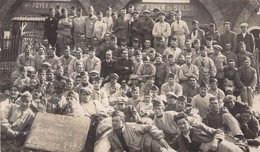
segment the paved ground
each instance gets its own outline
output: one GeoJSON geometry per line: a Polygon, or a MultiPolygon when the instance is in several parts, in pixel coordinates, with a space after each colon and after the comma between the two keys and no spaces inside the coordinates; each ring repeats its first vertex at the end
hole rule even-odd
{"type": "Polygon", "coordinates": [[[254,99],[253,110],[260,112],[260,93],[256,94],[254,99]]]}

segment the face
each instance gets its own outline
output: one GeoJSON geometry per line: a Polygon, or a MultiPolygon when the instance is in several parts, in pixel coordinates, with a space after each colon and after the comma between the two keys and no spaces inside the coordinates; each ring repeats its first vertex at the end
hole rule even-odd
{"type": "Polygon", "coordinates": [[[201,49],[200,48],[200,43],[194,43],[194,48],[197,50],[201,49]]]}
{"type": "Polygon", "coordinates": [[[186,56],[186,62],[187,64],[191,64],[192,61],[191,56],[186,56]]]}
{"type": "Polygon", "coordinates": [[[144,44],[146,48],[149,48],[151,46],[151,42],[147,40],[146,40],[144,44]]]}
{"type": "Polygon", "coordinates": [[[227,103],[226,101],[224,105],[229,109],[232,109],[235,105],[235,101],[227,101],[227,103]]]}
{"type": "Polygon", "coordinates": [[[244,123],[248,123],[251,119],[252,117],[250,113],[242,113],[241,116],[242,120],[244,123]]]}
{"type": "Polygon", "coordinates": [[[126,13],[126,10],[124,9],[123,8],[120,12],[123,17],[126,13]]]}
{"type": "Polygon", "coordinates": [[[239,45],[239,49],[241,53],[242,51],[242,53],[246,51],[246,46],[244,45],[239,45]]]}
{"type": "Polygon", "coordinates": [[[210,83],[210,88],[212,89],[216,89],[218,87],[218,83],[217,82],[214,82],[210,83]]]}
{"type": "Polygon", "coordinates": [[[159,21],[162,22],[163,20],[164,22],[165,16],[161,14],[157,17],[159,17],[159,21]]]}
{"type": "Polygon", "coordinates": [[[30,55],[31,49],[32,48],[28,47],[25,49],[25,55],[30,55]]]}
{"type": "Polygon", "coordinates": [[[190,84],[191,86],[195,86],[196,85],[196,81],[195,78],[191,78],[190,80],[190,84]]]}
{"type": "Polygon", "coordinates": [[[206,45],[208,46],[212,46],[212,41],[210,40],[206,40],[206,45]]]}
{"type": "Polygon", "coordinates": [[[42,96],[42,92],[40,90],[34,89],[32,93],[32,96],[36,99],[40,98],[42,96]]]}
{"type": "Polygon", "coordinates": [[[122,53],[122,57],[127,58],[128,56],[128,52],[127,51],[123,51],[122,53]]]}
{"type": "Polygon", "coordinates": [[[241,31],[244,33],[247,32],[247,27],[241,27],[241,31]]]}
{"type": "Polygon", "coordinates": [[[209,107],[211,111],[218,111],[219,109],[219,105],[218,100],[212,100],[214,101],[210,101],[209,107]]]}
{"type": "Polygon", "coordinates": [[[202,57],[206,57],[207,56],[207,52],[206,49],[202,49],[201,51],[200,49],[200,53],[202,57]]]}
{"type": "Polygon", "coordinates": [[[150,103],[152,98],[150,95],[146,95],[145,97],[144,95],[144,102],[146,103],[150,103]]]}
{"type": "Polygon", "coordinates": [[[77,68],[76,68],[78,73],[83,71],[83,66],[82,65],[78,65],[77,68]]]}
{"type": "Polygon", "coordinates": [[[186,104],[185,102],[177,101],[176,104],[176,111],[181,112],[179,111],[184,111],[186,104]]]}
{"type": "Polygon", "coordinates": [[[78,102],[77,101],[74,97],[70,97],[70,96],[66,98],[68,105],[72,106],[73,105],[78,102]]]}
{"type": "Polygon", "coordinates": [[[64,17],[67,17],[68,13],[67,14],[67,10],[64,10],[62,14],[64,17]]]}
{"type": "Polygon", "coordinates": [[[229,24],[225,24],[224,26],[226,31],[229,31],[230,29],[230,25],[229,24]]]}
{"type": "Polygon", "coordinates": [[[89,10],[88,14],[89,12],[89,15],[93,15],[94,11],[93,7],[90,7],[89,10]]]}
{"type": "Polygon", "coordinates": [[[12,99],[16,99],[19,93],[18,89],[16,87],[12,87],[10,90],[10,98],[12,99]]]}
{"type": "Polygon", "coordinates": [[[144,17],[147,18],[151,17],[150,16],[150,13],[144,13],[144,17]]]}
{"type": "Polygon", "coordinates": [[[64,56],[69,56],[70,55],[70,51],[71,50],[67,49],[65,50],[64,51],[64,56]]]}
{"type": "Polygon", "coordinates": [[[46,78],[46,73],[44,72],[42,72],[38,74],[38,78],[41,80],[45,80],[46,78]]]}
{"type": "Polygon", "coordinates": [[[134,99],[137,99],[139,96],[139,91],[132,91],[131,94],[134,99]]]}
{"type": "Polygon", "coordinates": [[[245,68],[246,67],[250,67],[250,61],[249,60],[245,60],[244,63],[245,68]]]}
{"type": "Polygon", "coordinates": [[[55,11],[53,10],[52,9],[49,13],[51,17],[54,17],[55,15],[55,11]]]}
{"type": "Polygon", "coordinates": [[[47,80],[54,80],[54,76],[55,77],[53,73],[49,72],[48,74],[47,72],[47,80]]]}
{"type": "Polygon", "coordinates": [[[134,49],[128,49],[128,54],[129,56],[133,56],[134,54],[134,49]]]}
{"type": "Polygon", "coordinates": [[[182,19],[181,18],[181,13],[176,13],[175,18],[178,20],[182,19]]]}
{"type": "Polygon", "coordinates": [[[112,46],[116,46],[117,44],[117,40],[113,40],[115,39],[111,40],[111,44],[112,46]]]}
{"type": "Polygon", "coordinates": [[[111,38],[109,34],[105,34],[104,39],[106,39],[104,40],[108,42],[112,39],[111,38]]]}
{"type": "Polygon", "coordinates": [[[100,14],[97,16],[99,21],[101,21],[103,16],[104,15],[100,14]]]}
{"type": "Polygon", "coordinates": [[[120,129],[122,126],[123,128],[124,122],[120,116],[114,116],[116,117],[112,117],[112,126],[114,130],[120,129]]]}
{"type": "Polygon", "coordinates": [[[28,110],[26,109],[30,108],[31,102],[27,97],[25,100],[21,101],[20,106],[20,107],[22,110],[23,111],[28,110]]]}
{"type": "Polygon", "coordinates": [[[83,91],[82,91],[80,95],[80,101],[83,102],[88,103],[90,101],[91,97],[87,92],[83,91]]]}
{"type": "Polygon", "coordinates": [[[172,41],[171,39],[170,44],[172,47],[176,47],[177,45],[177,41],[173,40],[172,41]]]}
{"type": "Polygon", "coordinates": [[[215,31],[215,26],[209,26],[209,30],[211,31],[215,31]]]}
{"type": "Polygon", "coordinates": [[[29,83],[30,87],[34,88],[33,87],[37,85],[37,80],[35,79],[31,79],[30,81],[30,85],[29,83]]]}
{"type": "Polygon", "coordinates": [[[106,54],[106,59],[112,59],[112,53],[108,52],[106,54]]]}
{"type": "Polygon", "coordinates": [[[75,86],[81,83],[81,78],[76,78],[75,86]]]}
{"type": "Polygon", "coordinates": [[[98,45],[98,39],[96,38],[94,38],[92,43],[94,44],[92,45],[98,45]]]}
{"type": "Polygon", "coordinates": [[[73,82],[67,82],[66,84],[66,88],[67,90],[71,90],[75,87],[74,86],[73,82]]]}
{"type": "Polygon", "coordinates": [[[76,12],[77,16],[81,16],[82,15],[82,11],[78,11],[76,12]]]}
{"type": "Polygon", "coordinates": [[[165,47],[165,41],[163,40],[162,39],[159,43],[159,45],[163,47],[164,45],[165,47]]]}
{"type": "Polygon", "coordinates": [[[44,49],[43,48],[39,48],[38,53],[40,55],[44,55],[44,49]]]}
{"type": "Polygon", "coordinates": [[[154,107],[153,110],[155,115],[157,116],[161,116],[164,112],[164,107],[162,106],[156,106],[158,107],[154,107]]]}
{"type": "Polygon", "coordinates": [[[51,49],[48,51],[49,56],[54,56],[55,55],[55,51],[51,49]]]}
{"type": "Polygon", "coordinates": [[[185,45],[186,49],[190,49],[191,47],[191,43],[190,42],[186,42],[185,45]]]}
{"type": "Polygon", "coordinates": [[[24,70],[20,71],[21,78],[22,76],[23,78],[27,76],[27,70],[24,70]]]}
{"type": "Polygon", "coordinates": [[[133,19],[136,20],[138,19],[138,14],[134,13],[136,14],[133,14],[133,19]]]}
{"type": "Polygon", "coordinates": [[[155,52],[151,51],[149,54],[149,56],[150,58],[154,58],[156,54],[155,52]]]}
{"type": "Polygon", "coordinates": [[[82,57],[82,52],[80,51],[76,51],[76,57],[79,59],[83,58],[82,57]]]}
{"type": "Polygon", "coordinates": [[[95,56],[95,52],[93,51],[89,51],[89,57],[92,58],[95,56]]]}
{"type": "Polygon", "coordinates": [[[116,103],[116,108],[115,106],[116,110],[124,110],[125,108],[125,103],[121,102],[120,103],[116,103]]]}
{"type": "Polygon", "coordinates": [[[161,63],[162,61],[162,57],[156,57],[156,61],[157,63],[161,63]]]}
{"type": "Polygon", "coordinates": [[[146,65],[150,65],[150,61],[148,60],[147,60],[143,62],[145,66],[146,65]]]}
{"type": "Polygon", "coordinates": [[[83,84],[88,83],[88,76],[84,75],[86,76],[81,76],[81,81],[83,84]]]}
{"type": "Polygon", "coordinates": [[[196,23],[192,25],[193,29],[197,29],[198,28],[198,24],[196,23]]]}
{"type": "Polygon", "coordinates": [[[205,97],[207,93],[207,88],[205,87],[200,87],[199,91],[200,95],[200,96],[205,97]]]}
{"type": "Polygon", "coordinates": [[[175,78],[170,78],[172,77],[168,78],[168,82],[172,85],[174,84],[175,80],[175,78]]]}
{"type": "Polygon", "coordinates": [[[63,69],[62,68],[58,68],[60,69],[57,69],[57,75],[63,75],[64,73],[63,69]]]}
{"type": "Polygon", "coordinates": [[[168,58],[168,61],[170,64],[174,64],[175,63],[175,59],[173,58],[168,58]]]}
{"type": "Polygon", "coordinates": [[[181,119],[177,121],[177,125],[181,132],[184,133],[188,132],[190,128],[190,126],[189,122],[185,119],[183,119],[185,118],[181,119]]]}
{"type": "Polygon", "coordinates": [[[93,83],[94,89],[100,89],[100,82],[94,81],[93,83]]]}

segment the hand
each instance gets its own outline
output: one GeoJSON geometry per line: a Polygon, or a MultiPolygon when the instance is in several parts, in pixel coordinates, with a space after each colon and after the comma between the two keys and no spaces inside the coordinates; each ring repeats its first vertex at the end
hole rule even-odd
{"type": "Polygon", "coordinates": [[[211,144],[210,149],[210,150],[215,151],[217,151],[218,145],[218,139],[213,139],[215,140],[212,140],[210,144],[211,144]]]}
{"type": "Polygon", "coordinates": [[[167,149],[168,150],[169,149],[169,145],[168,144],[164,139],[160,139],[160,141],[159,142],[162,147],[167,149]]]}
{"type": "Polygon", "coordinates": [[[12,129],[8,129],[6,132],[6,135],[11,138],[15,138],[18,133],[17,131],[13,131],[12,129]]]}

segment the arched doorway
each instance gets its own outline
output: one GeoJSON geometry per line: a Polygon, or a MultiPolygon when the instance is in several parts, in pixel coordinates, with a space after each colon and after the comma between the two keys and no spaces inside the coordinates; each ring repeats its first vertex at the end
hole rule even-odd
{"type": "Polygon", "coordinates": [[[252,26],[254,27],[250,27],[248,30],[249,32],[253,34],[255,39],[255,45],[257,50],[257,47],[259,51],[260,49],[260,26],[252,26]]]}

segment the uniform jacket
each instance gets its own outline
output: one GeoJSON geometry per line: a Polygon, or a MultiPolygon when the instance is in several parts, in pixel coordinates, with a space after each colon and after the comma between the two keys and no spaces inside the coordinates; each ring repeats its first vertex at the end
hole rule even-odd
{"type": "Polygon", "coordinates": [[[153,37],[152,32],[153,28],[155,24],[154,20],[153,20],[150,18],[146,19],[143,21],[142,31],[145,33],[143,33],[144,35],[143,36],[144,40],[149,39],[147,40],[152,40],[153,37]]]}
{"type": "Polygon", "coordinates": [[[244,67],[240,67],[237,72],[236,77],[236,81],[238,86],[241,87],[245,86],[247,87],[249,86],[254,89],[256,87],[257,81],[257,77],[256,70],[253,68],[252,67],[248,68],[243,66],[244,67]]]}
{"type": "Polygon", "coordinates": [[[193,42],[195,39],[199,39],[203,45],[205,41],[205,32],[203,30],[199,29],[195,30],[193,29],[190,34],[189,37],[193,42]]]}
{"type": "Polygon", "coordinates": [[[203,76],[210,77],[210,76],[214,77],[215,76],[217,71],[216,70],[215,64],[214,63],[212,59],[208,57],[204,57],[206,58],[200,56],[198,57],[193,61],[193,65],[194,63],[199,69],[199,73],[200,77],[203,76]]]}
{"type": "Polygon", "coordinates": [[[235,32],[231,31],[227,32],[226,32],[222,34],[221,33],[220,39],[220,43],[223,48],[225,48],[225,44],[228,43],[230,43],[232,48],[231,47],[232,52],[236,53],[237,51],[237,37],[235,32]]]}
{"type": "Polygon", "coordinates": [[[237,37],[237,41],[238,43],[242,41],[243,42],[244,42],[246,46],[246,50],[251,53],[254,53],[255,49],[255,42],[253,34],[252,34],[248,32],[247,32],[245,36],[245,38],[242,33],[238,34],[237,37]]]}

